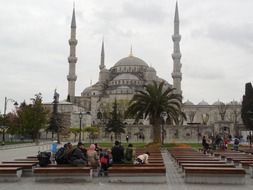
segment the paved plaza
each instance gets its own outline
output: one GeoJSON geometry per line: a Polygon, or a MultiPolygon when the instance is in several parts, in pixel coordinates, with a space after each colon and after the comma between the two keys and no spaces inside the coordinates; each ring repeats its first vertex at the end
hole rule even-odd
{"type": "MultiPolygon", "coordinates": [[[[26,190],[30,189],[35,190],[52,190],[56,189],[67,190],[125,190],[185,190],[237,190],[237,189],[244,190],[249,190],[253,188],[253,178],[249,178],[247,175],[246,184],[244,185],[215,185],[193,184],[185,184],[181,175],[177,170],[169,155],[166,152],[162,153],[164,158],[167,172],[167,184],[124,184],[106,183],[100,182],[98,177],[96,181],[89,183],[62,183],[64,184],[56,183],[35,183],[31,177],[22,177],[21,181],[12,183],[0,183],[0,190],[26,190]]],[[[0,150],[0,161],[8,160],[12,160],[14,158],[24,158],[28,155],[36,155],[39,150],[44,150],[48,148],[48,145],[44,145],[42,146],[34,146],[14,149],[0,150]]]]}

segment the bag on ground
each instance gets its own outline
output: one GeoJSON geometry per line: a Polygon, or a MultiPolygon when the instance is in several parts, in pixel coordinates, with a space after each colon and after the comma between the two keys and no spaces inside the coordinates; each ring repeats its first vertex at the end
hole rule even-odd
{"type": "Polygon", "coordinates": [[[41,167],[45,167],[52,162],[50,160],[51,156],[51,152],[39,152],[37,156],[39,163],[38,163],[41,167]]]}

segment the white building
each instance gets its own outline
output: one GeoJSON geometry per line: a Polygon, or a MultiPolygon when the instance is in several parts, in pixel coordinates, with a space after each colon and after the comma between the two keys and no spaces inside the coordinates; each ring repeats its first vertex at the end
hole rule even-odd
{"type": "MultiPolygon", "coordinates": [[[[60,102],[60,112],[67,113],[71,127],[78,126],[79,120],[78,113],[81,111],[88,112],[92,115],[86,115],[84,125],[99,124],[103,123],[103,113],[108,112],[112,103],[116,98],[122,113],[127,108],[127,104],[136,92],[136,90],[142,90],[144,85],[154,81],[165,81],[167,86],[175,88],[175,93],[183,95],[181,87],[182,74],[181,69],[182,65],[180,61],[181,57],[180,46],[181,35],[179,29],[179,19],[178,6],[176,5],[174,20],[174,33],[172,39],[174,47],[172,52],[173,66],[172,76],[173,80],[172,85],[157,75],[155,68],[151,67],[143,60],[134,55],[131,48],[129,55],[121,59],[110,68],[106,68],[105,62],[104,43],[102,41],[101,60],[99,67],[100,71],[98,80],[94,85],[87,87],[82,91],[80,96],[75,95],[75,83],[77,79],[76,72],[76,62],[77,64],[76,49],[77,42],[76,35],[76,27],[75,8],[73,11],[71,26],[71,36],[69,41],[70,49],[70,54],[68,58],[69,66],[69,73],[67,77],[68,83],[68,97],[66,101],[60,102]],[[100,115],[98,120],[98,112],[100,115]]],[[[187,100],[183,105],[183,109],[187,116],[187,121],[184,121],[183,125],[175,127],[166,125],[165,128],[167,136],[165,141],[171,141],[171,139],[179,139],[190,140],[198,138],[203,135],[229,134],[234,135],[239,132],[235,130],[242,126],[241,122],[240,111],[241,107],[240,103],[233,101],[226,105],[219,101],[209,104],[203,100],[195,106],[191,101],[187,100]]],[[[148,141],[151,136],[151,127],[148,120],[144,120],[137,124],[132,120],[126,120],[127,128],[127,133],[130,137],[141,132],[146,136],[145,140],[148,141]]],[[[107,137],[102,128],[100,136],[107,137]]]]}

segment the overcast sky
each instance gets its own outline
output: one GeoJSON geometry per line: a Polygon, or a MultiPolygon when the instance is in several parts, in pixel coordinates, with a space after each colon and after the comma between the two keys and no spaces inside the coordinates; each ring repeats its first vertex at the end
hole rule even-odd
{"type": "MultiPolygon", "coordinates": [[[[241,101],[245,83],[253,81],[253,15],[252,11],[253,5],[253,0],[179,0],[180,33],[182,37],[181,43],[182,63],[182,71],[183,75],[182,86],[184,101],[188,99],[196,104],[203,100],[211,104],[218,100],[229,102],[233,100],[241,101]]],[[[70,27],[73,4],[73,0],[0,0],[0,72],[0,112],[3,113],[4,105],[4,97],[12,98],[20,102],[25,99],[28,103],[35,93],[41,92],[44,102],[51,102],[55,87],[60,94],[60,99],[65,99],[67,95],[67,83],[69,47],[68,42],[70,35],[70,27]]],[[[171,38],[173,31],[173,22],[176,0],[75,0],[77,32],[78,45],[77,50],[78,61],[76,65],[77,80],[76,85],[76,95],[80,95],[82,90],[98,80],[99,65],[100,61],[101,42],[103,37],[105,41],[105,62],[108,69],[120,59],[129,55],[131,43],[133,47],[133,54],[155,68],[159,76],[172,83],[171,75],[173,63],[171,56],[173,45],[171,38]]],[[[14,107],[8,101],[8,111],[14,107]]]]}

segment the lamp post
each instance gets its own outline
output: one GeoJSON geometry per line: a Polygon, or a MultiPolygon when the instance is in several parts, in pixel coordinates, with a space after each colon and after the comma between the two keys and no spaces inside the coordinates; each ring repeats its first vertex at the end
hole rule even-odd
{"type": "Polygon", "coordinates": [[[82,129],[82,119],[84,115],[90,115],[90,112],[81,112],[80,110],[79,115],[79,122],[80,120],[79,127],[79,142],[81,142],[81,135],[82,131],[81,133],[82,129]]]}
{"type": "Polygon", "coordinates": [[[6,97],[5,96],[4,109],[3,122],[3,126],[1,126],[2,130],[2,145],[5,145],[5,129],[7,128],[6,123],[6,115],[7,105],[8,101],[9,101],[13,102],[16,107],[18,104],[16,101],[10,98],[9,99],[6,97]]]}
{"type": "Polygon", "coordinates": [[[164,126],[166,123],[167,118],[168,116],[167,112],[163,111],[165,112],[161,112],[160,116],[163,120],[162,124],[161,135],[162,139],[161,137],[162,143],[163,145],[164,143],[164,126]]]}
{"type": "Polygon", "coordinates": [[[83,114],[80,110],[79,117],[80,121],[79,130],[79,142],[81,142],[81,128],[82,122],[83,114]]]}

